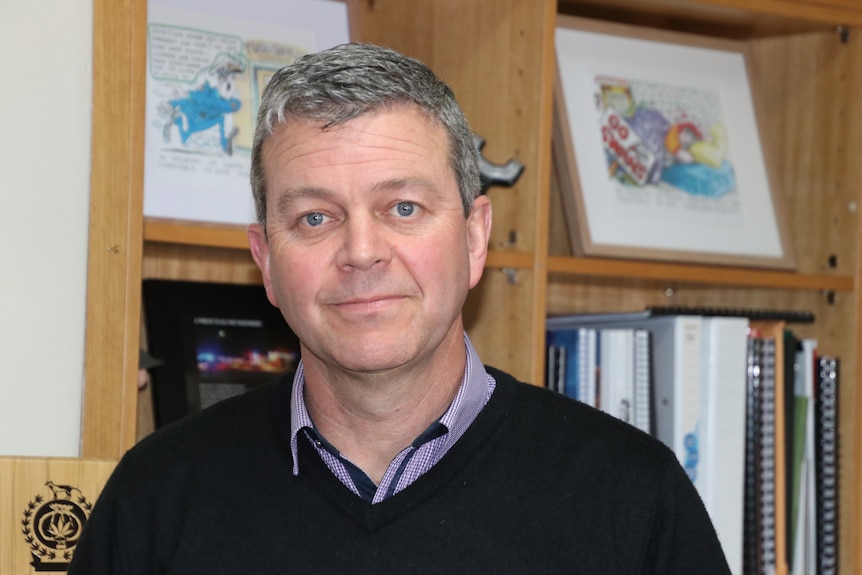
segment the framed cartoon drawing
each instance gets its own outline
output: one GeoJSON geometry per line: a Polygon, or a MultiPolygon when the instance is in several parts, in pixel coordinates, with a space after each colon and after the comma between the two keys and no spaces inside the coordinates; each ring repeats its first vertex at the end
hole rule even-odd
{"type": "Polygon", "coordinates": [[[249,181],[251,149],[260,96],[275,71],[304,55],[352,40],[351,12],[355,12],[355,0],[248,0],[241,2],[214,3],[203,0],[149,0],[148,4],[144,200],[144,213],[146,217],[225,224],[246,225],[256,219],[249,181]]]}
{"type": "Polygon", "coordinates": [[[554,163],[575,254],[792,269],[795,260],[785,230],[783,210],[770,178],[767,159],[762,143],[744,43],[599,22],[560,15],[556,32],[557,80],[555,88],[554,163]]]}

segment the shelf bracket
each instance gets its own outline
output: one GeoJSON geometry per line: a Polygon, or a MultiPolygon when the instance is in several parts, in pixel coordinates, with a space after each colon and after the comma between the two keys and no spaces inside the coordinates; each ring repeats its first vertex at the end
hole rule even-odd
{"type": "Polygon", "coordinates": [[[849,40],[850,29],[848,27],[839,25],[836,29],[839,39],[842,44],[848,44],[849,40]]]}
{"type": "Polygon", "coordinates": [[[507,280],[510,285],[515,285],[517,282],[517,270],[514,268],[507,267],[499,270],[506,276],[507,280]]]}

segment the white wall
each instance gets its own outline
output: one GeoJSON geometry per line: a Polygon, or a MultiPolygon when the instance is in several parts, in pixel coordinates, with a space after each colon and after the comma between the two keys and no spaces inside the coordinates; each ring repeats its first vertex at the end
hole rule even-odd
{"type": "Polygon", "coordinates": [[[83,371],[90,146],[92,63],[92,0],[0,0],[0,219],[0,455],[79,456],[83,371]]]}

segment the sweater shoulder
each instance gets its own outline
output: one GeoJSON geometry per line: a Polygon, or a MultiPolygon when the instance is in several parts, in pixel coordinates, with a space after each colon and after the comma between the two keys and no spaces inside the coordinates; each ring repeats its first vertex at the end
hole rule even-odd
{"type": "Polygon", "coordinates": [[[289,396],[290,378],[282,378],[255,388],[243,394],[221,401],[202,411],[183,418],[153,432],[134,446],[123,456],[117,470],[120,477],[146,477],[157,481],[160,475],[175,475],[185,469],[217,469],[220,461],[227,462],[237,457],[248,458],[281,442],[281,427],[290,423],[281,421],[285,416],[280,414],[285,396],[289,396]]]}

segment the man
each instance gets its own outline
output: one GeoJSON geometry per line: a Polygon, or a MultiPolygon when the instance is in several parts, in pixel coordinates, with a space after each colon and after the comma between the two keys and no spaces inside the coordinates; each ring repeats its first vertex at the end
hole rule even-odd
{"type": "Polygon", "coordinates": [[[650,437],[595,410],[482,365],[463,329],[461,307],[482,274],[491,224],[490,200],[478,195],[479,175],[470,130],[450,91],[422,64],[384,48],[353,44],[308,56],[276,74],[263,95],[252,157],[252,184],[259,222],[249,227],[249,241],[269,298],[300,338],[302,359],[297,375],[219,404],[145,439],[124,457],[101,496],[75,554],[72,573],[666,573],[705,574],[729,572],[702,502],[670,451],[650,437]]]}

